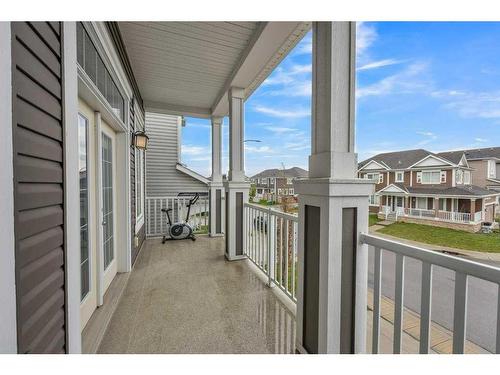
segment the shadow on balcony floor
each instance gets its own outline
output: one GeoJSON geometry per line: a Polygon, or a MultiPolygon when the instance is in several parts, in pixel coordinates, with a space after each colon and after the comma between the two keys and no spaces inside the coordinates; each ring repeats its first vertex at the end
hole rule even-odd
{"type": "Polygon", "coordinates": [[[162,245],[159,240],[148,240],[140,254],[123,295],[113,316],[99,348],[99,353],[295,353],[295,320],[292,314],[247,266],[246,261],[226,262],[224,256],[224,239],[201,236],[195,241],[172,241],[162,245]]]}

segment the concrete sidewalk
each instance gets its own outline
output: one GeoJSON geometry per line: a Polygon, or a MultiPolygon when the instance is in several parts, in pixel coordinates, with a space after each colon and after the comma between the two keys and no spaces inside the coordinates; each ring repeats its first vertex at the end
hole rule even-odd
{"type": "MultiPolygon", "coordinates": [[[[382,295],[381,301],[380,341],[379,348],[379,353],[392,353],[392,349],[394,326],[394,301],[382,295]]],[[[402,353],[407,354],[415,354],[419,353],[420,326],[420,315],[405,308],[403,315],[402,353]]],[[[435,354],[452,354],[453,333],[449,330],[433,322],[431,328],[431,334],[430,353],[435,354]]],[[[368,295],[368,326],[367,351],[371,353],[372,344],[372,340],[371,336],[372,332],[373,312],[373,291],[369,288],[368,295]]],[[[479,346],[467,340],[465,347],[465,354],[491,354],[490,352],[479,346]]]]}

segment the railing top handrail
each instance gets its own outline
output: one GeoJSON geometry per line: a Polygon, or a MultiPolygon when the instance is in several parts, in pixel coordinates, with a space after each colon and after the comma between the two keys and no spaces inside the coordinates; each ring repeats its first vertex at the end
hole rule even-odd
{"type": "MultiPolygon", "coordinates": [[[[146,196],[145,198],[146,200],[151,199],[173,199],[184,200],[188,200],[191,198],[188,196],[146,196]]],[[[199,200],[203,200],[208,199],[208,196],[199,196],[199,200]]]]}
{"type": "Polygon", "coordinates": [[[489,281],[500,285],[500,269],[484,264],[464,259],[419,247],[398,242],[369,234],[361,234],[360,239],[361,243],[369,245],[388,251],[435,265],[481,279],[489,281]]]}
{"type": "Polygon", "coordinates": [[[244,203],[244,206],[249,207],[261,212],[266,213],[271,213],[271,214],[282,218],[285,219],[298,222],[298,216],[293,214],[285,213],[274,209],[270,207],[265,208],[256,204],[250,203],[244,203]]]}

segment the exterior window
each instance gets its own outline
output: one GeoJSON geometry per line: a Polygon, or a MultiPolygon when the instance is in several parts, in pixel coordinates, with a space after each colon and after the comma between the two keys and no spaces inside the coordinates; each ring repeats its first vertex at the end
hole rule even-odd
{"type": "Polygon", "coordinates": [[[427,209],[427,198],[425,197],[418,197],[417,196],[416,205],[418,209],[427,209]]]}
{"type": "Polygon", "coordinates": [[[79,114],[78,119],[79,154],[80,198],[80,240],[81,262],[80,266],[81,272],[81,301],[86,297],[90,289],[89,243],[89,232],[88,223],[89,205],[87,168],[88,146],[87,135],[88,123],[86,118],[79,114]]]}
{"type": "Polygon", "coordinates": [[[496,164],[494,160],[488,160],[488,178],[496,178],[496,164]]]}
{"type": "Polygon", "coordinates": [[[464,184],[469,185],[471,184],[471,172],[469,171],[464,171],[464,184]]]}
{"type": "Polygon", "coordinates": [[[441,172],[441,177],[440,182],[442,183],[446,183],[446,176],[447,172],[445,171],[441,171],[440,174],[441,172]]]}
{"type": "Polygon", "coordinates": [[[117,86],[113,80],[100,55],[95,47],[81,22],[77,23],[77,61],[80,66],[85,72],[98,89],[110,106],[113,112],[124,122],[124,114],[125,102],[117,86]]]}
{"type": "Polygon", "coordinates": [[[463,170],[460,169],[456,171],[456,175],[455,182],[458,184],[463,184],[464,180],[464,174],[463,170]]]}
{"type": "Polygon", "coordinates": [[[375,194],[369,196],[369,205],[376,206],[378,206],[380,202],[380,196],[375,194]]]}
{"type": "Polygon", "coordinates": [[[417,173],[417,182],[419,182],[423,184],[439,184],[441,180],[441,172],[439,171],[423,171],[417,173]],[[420,182],[419,179],[419,173],[421,174],[420,178],[420,182]]]}
{"type": "Polygon", "coordinates": [[[135,156],[136,163],[135,164],[135,168],[136,188],[135,192],[136,194],[135,198],[136,210],[136,223],[143,220],[144,195],[144,151],[136,149],[135,156]]]}
{"type": "Polygon", "coordinates": [[[399,171],[397,172],[396,173],[395,178],[395,182],[404,182],[404,172],[400,171],[399,171]]]}
{"type": "Polygon", "coordinates": [[[292,180],[292,178],[287,178],[287,184],[289,185],[293,183],[292,180]]]}
{"type": "Polygon", "coordinates": [[[294,189],[289,189],[289,194],[292,195],[294,194],[294,189]]]}

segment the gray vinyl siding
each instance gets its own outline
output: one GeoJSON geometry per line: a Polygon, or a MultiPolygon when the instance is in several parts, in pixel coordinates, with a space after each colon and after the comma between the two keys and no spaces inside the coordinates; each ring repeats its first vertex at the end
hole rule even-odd
{"type": "Polygon", "coordinates": [[[37,22],[33,23],[13,22],[12,29],[13,121],[15,234],[18,352],[23,353],[66,353],[65,231],[64,224],[65,209],[64,198],[64,139],[62,85],[62,52],[61,23],[37,22]]]}
{"type": "Polygon", "coordinates": [[[146,154],[146,197],[176,196],[179,192],[204,192],[208,191],[207,185],[192,177],[177,170],[179,140],[178,137],[178,116],[146,112],[146,132],[149,137],[149,145],[146,154]]]}

